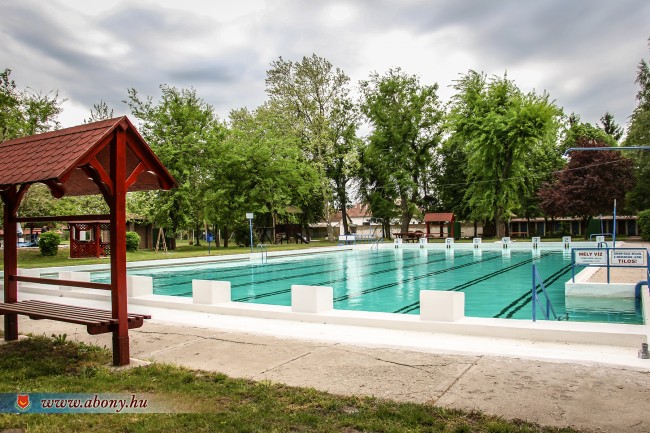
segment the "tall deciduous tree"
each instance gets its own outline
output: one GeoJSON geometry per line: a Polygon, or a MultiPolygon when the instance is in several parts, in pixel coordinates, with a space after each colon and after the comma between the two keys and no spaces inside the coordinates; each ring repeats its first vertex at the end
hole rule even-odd
{"type": "Polygon", "coordinates": [[[127,103],[136,117],[142,121],[140,131],[160,159],[177,181],[178,187],[172,190],[155,192],[154,206],[151,210],[151,216],[156,223],[168,229],[171,235],[175,235],[179,230],[191,227],[198,231],[204,226],[205,196],[218,143],[223,139],[224,128],[215,115],[212,107],[199,97],[194,89],[179,89],[161,84],[161,99],[155,104],[151,96],[142,100],[135,89],[129,89],[127,103]]]}
{"type": "Polygon", "coordinates": [[[331,210],[335,201],[343,216],[344,231],[347,231],[346,209],[349,203],[347,187],[357,168],[357,156],[358,142],[355,137],[358,119],[355,108],[350,99],[349,78],[341,69],[335,67],[327,60],[314,54],[310,57],[305,57],[299,62],[288,61],[281,58],[271,63],[271,69],[267,70],[266,89],[272,104],[282,112],[286,120],[300,137],[303,150],[307,158],[317,170],[321,178],[321,193],[328,225],[328,238],[333,239],[333,229],[331,221],[331,210]]]}
{"type": "Polygon", "coordinates": [[[53,91],[46,93],[35,91],[29,88],[21,89],[17,87],[15,81],[11,79],[11,69],[6,69],[0,73],[0,142],[20,137],[46,132],[60,127],[57,117],[62,111],[61,105],[65,100],[59,98],[58,91],[53,91]]]}
{"type": "Polygon", "coordinates": [[[440,169],[437,173],[435,181],[439,203],[439,207],[437,210],[444,212],[453,212],[456,220],[461,221],[471,220],[471,213],[467,202],[465,196],[468,186],[467,177],[467,156],[464,151],[463,143],[458,141],[458,136],[453,136],[444,142],[439,151],[440,163],[440,169]]]}
{"type": "MultiPolygon", "coordinates": [[[[556,174],[554,180],[545,184],[539,192],[541,206],[545,213],[552,216],[572,216],[582,218],[584,226],[590,217],[599,214],[611,212],[615,198],[619,206],[623,207],[625,194],[634,184],[634,179],[629,175],[634,163],[617,151],[595,151],[574,151],[566,168],[556,174]]],[[[583,137],[576,141],[576,147],[609,147],[609,143],[601,139],[583,137]]]]}
{"type": "MultiPolygon", "coordinates": [[[[626,138],[624,144],[626,146],[650,146],[650,66],[646,60],[642,59],[639,63],[637,74],[636,82],[639,88],[636,98],[638,103],[631,117],[626,138]]],[[[635,169],[636,187],[629,193],[628,198],[630,208],[638,211],[646,209],[650,209],[650,151],[644,150],[631,154],[635,164],[635,169]]]]}
{"type": "Polygon", "coordinates": [[[274,222],[278,216],[288,218],[288,206],[294,206],[301,209],[320,189],[319,178],[315,168],[305,160],[300,145],[300,140],[275,107],[267,104],[253,111],[243,109],[231,111],[229,128],[225,139],[219,145],[218,157],[212,167],[214,174],[208,197],[211,204],[208,212],[209,218],[226,231],[224,242],[227,247],[228,232],[245,223],[244,214],[251,211],[256,215],[270,213],[274,222]]]}
{"type": "Polygon", "coordinates": [[[443,114],[437,94],[438,85],[421,85],[417,76],[407,75],[398,68],[389,70],[383,77],[374,72],[368,80],[360,83],[363,96],[362,111],[366,116],[372,128],[368,147],[364,153],[363,163],[365,171],[363,191],[374,215],[379,214],[388,218],[397,213],[401,219],[401,232],[407,232],[412,217],[418,215],[426,187],[427,169],[432,164],[436,146],[441,142],[443,114]]]}
{"type": "Polygon", "coordinates": [[[613,114],[606,112],[600,119],[600,128],[607,134],[611,136],[618,142],[622,138],[624,131],[622,127],[616,123],[613,114]]]}
{"type": "Polygon", "coordinates": [[[507,76],[487,78],[484,74],[471,71],[454,84],[456,92],[453,98],[449,122],[452,132],[464,145],[464,150],[467,157],[467,172],[469,185],[465,197],[469,206],[472,219],[496,222],[498,236],[505,235],[505,224],[518,208],[522,208],[523,198],[534,193],[535,177],[539,175],[534,159],[544,159],[546,154],[558,151],[554,148],[560,110],[550,101],[548,94],[524,93],[507,76]]]}
{"type": "Polygon", "coordinates": [[[101,99],[99,103],[93,104],[93,108],[90,111],[90,117],[84,120],[85,123],[90,123],[98,121],[110,119],[114,117],[114,110],[108,106],[106,102],[101,99]]]}
{"type": "MultiPolygon", "coordinates": [[[[4,69],[0,74],[0,142],[25,136],[46,132],[60,127],[57,117],[62,111],[61,105],[65,100],[59,98],[57,90],[44,93],[27,88],[23,89],[19,88],[11,77],[11,69],[4,69]]],[[[20,208],[18,213],[22,216],[31,205],[34,212],[41,211],[47,214],[51,213],[47,198],[48,194],[45,188],[41,190],[37,188],[33,193],[28,192],[26,198],[33,197],[32,202],[20,208]]],[[[0,217],[1,219],[5,208],[0,205],[0,217]]]]}

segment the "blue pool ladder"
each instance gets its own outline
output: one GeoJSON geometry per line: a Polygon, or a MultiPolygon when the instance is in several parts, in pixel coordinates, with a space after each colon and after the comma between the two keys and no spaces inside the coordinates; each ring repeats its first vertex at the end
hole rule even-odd
{"type": "Polygon", "coordinates": [[[375,249],[378,251],[378,247],[380,242],[383,242],[384,238],[382,237],[376,240],[371,247],[370,250],[375,249]]]}
{"type": "Polygon", "coordinates": [[[560,320],[553,307],[545,287],[543,281],[538,272],[536,265],[534,263],[532,266],[532,320],[536,322],[537,309],[537,305],[540,305],[541,310],[546,320],[549,320],[551,312],[554,320],[560,320]],[[537,290],[537,285],[539,284],[546,299],[546,308],[544,308],[538,295],[537,290]]]}

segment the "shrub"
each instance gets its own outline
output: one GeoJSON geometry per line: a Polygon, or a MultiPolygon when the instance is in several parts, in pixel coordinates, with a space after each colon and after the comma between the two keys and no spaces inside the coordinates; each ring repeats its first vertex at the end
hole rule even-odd
{"type": "Polygon", "coordinates": [[[643,241],[650,241],[650,209],[649,209],[639,212],[638,217],[638,225],[641,236],[643,241]]]}
{"type": "MultiPolygon", "coordinates": [[[[248,224],[244,225],[237,226],[234,230],[234,238],[237,246],[243,246],[250,247],[250,229],[248,224]]],[[[258,235],[256,230],[253,230],[253,245],[260,243],[259,235],[258,235]]]]}
{"type": "Polygon", "coordinates": [[[43,256],[53,256],[57,255],[58,251],[58,247],[61,242],[61,238],[59,234],[53,231],[48,231],[48,232],[41,234],[39,241],[39,248],[43,256]]]}
{"type": "Polygon", "coordinates": [[[138,233],[130,231],[126,233],[126,251],[130,252],[134,252],[138,250],[140,244],[141,238],[139,234],[138,233]]]}

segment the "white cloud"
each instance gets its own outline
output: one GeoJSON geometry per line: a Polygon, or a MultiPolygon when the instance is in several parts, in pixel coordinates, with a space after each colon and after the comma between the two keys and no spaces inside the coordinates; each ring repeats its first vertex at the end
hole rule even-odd
{"type": "Polygon", "coordinates": [[[453,81],[470,69],[500,75],[505,72],[525,90],[546,90],[567,112],[578,112],[584,120],[595,122],[606,111],[611,111],[622,123],[634,108],[636,66],[641,58],[648,58],[647,26],[650,4],[644,0],[624,0],[614,3],[604,0],[524,2],[509,0],[492,3],[476,0],[428,2],[424,0],[336,0],[317,2],[294,0],[250,0],[243,2],[199,0],[108,0],[101,2],[74,0],[5,0],[0,18],[0,66],[13,68],[17,84],[47,91],[57,89],[69,98],[64,124],[80,123],[94,104],[102,100],[122,112],[127,88],[134,87],[144,95],[158,96],[158,86],[163,83],[181,87],[195,86],[199,95],[215,107],[223,118],[233,108],[256,106],[265,100],[264,80],[269,64],[280,56],[293,60],[316,53],[344,70],[355,83],[375,70],[381,74],[391,67],[400,66],[406,73],[419,75],[424,83],[438,82],[443,102],[451,97],[453,81]]]}

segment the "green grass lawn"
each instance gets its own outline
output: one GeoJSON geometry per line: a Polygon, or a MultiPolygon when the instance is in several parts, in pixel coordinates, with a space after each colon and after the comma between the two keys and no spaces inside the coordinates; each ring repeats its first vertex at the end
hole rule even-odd
{"type": "Polygon", "coordinates": [[[305,432],[428,432],[451,433],[485,432],[494,433],[535,432],[576,432],[576,430],[545,427],[521,421],[509,421],[479,413],[445,409],[423,404],[398,403],[374,398],[346,397],[334,395],[312,389],[291,387],[266,381],[258,382],[230,378],[222,374],[190,370],[169,365],[153,364],[149,366],[121,369],[109,367],[110,353],[102,348],[69,342],[60,336],[55,338],[35,337],[0,346],[0,393],[111,393],[146,395],[153,399],[168,402],[177,413],[143,414],[0,414],[0,431],[25,432],[305,432]]]}
{"type": "MultiPolygon", "coordinates": [[[[177,250],[165,252],[157,252],[150,250],[142,250],[127,253],[127,262],[138,261],[196,257],[202,257],[210,255],[220,255],[250,253],[250,247],[222,247],[216,248],[212,245],[208,254],[208,245],[203,242],[200,246],[188,245],[187,241],[177,242],[177,250]]],[[[108,263],[108,258],[71,259],[67,248],[60,247],[57,256],[42,257],[38,248],[19,248],[18,267],[25,268],[56,267],[89,264],[108,263]]],[[[315,247],[336,246],[339,242],[328,242],[321,239],[308,244],[267,244],[268,251],[276,251],[302,249],[315,247]]],[[[560,242],[562,238],[544,238],[541,242],[560,242]]],[[[530,238],[513,238],[513,242],[529,242],[530,238]]],[[[445,243],[444,239],[430,239],[428,243],[445,243]]],[[[2,260],[4,251],[0,249],[0,271],[4,266],[2,260]]],[[[471,243],[473,239],[462,239],[455,242],[466,243],[471,243]]],[[[497,239],[484,239],[485,243],[493,242],[497,239]]],[[[580,238],[573,238],[577,241],[584,240],[580,238]]],[[[254,246],[253,251],[258,251],[254,246]]],[[[619,240],[625,240],[622,236],[619,240]]],[[[389,239],[384,242],[391,242],[389,239]]]]}
{"type": "MultiPolygon", "coordinates": [[[[208,254],[208,245],[203,242],[200,246],[190,245],[186,241],[177,243],[177,250],[167,252],[147,250],[141,250],[127,253],[127,261],[138,261],[198,257],[234,254],[250,253],[250,247],[222,247],[216,248],[212,245],[208,254]]],[[[60,247],[57,256],[41,256],[39,248],[19,248],[18,253],[18,267],[23,268],[33,268],[67,266],[103,263],[110,263],[108,258],[71,259],[67,248],[60,247]]],[[[309,244],[289,244],[267,245],[268,251],[279,251],[338,245],[337,242],[316,241],[309,244]]],[[[0,271],[4,266],[2,259],[5,250],[0,250],[0,271]]],[[[252,251],[258,251],[255,247],[252,251]]]]}

